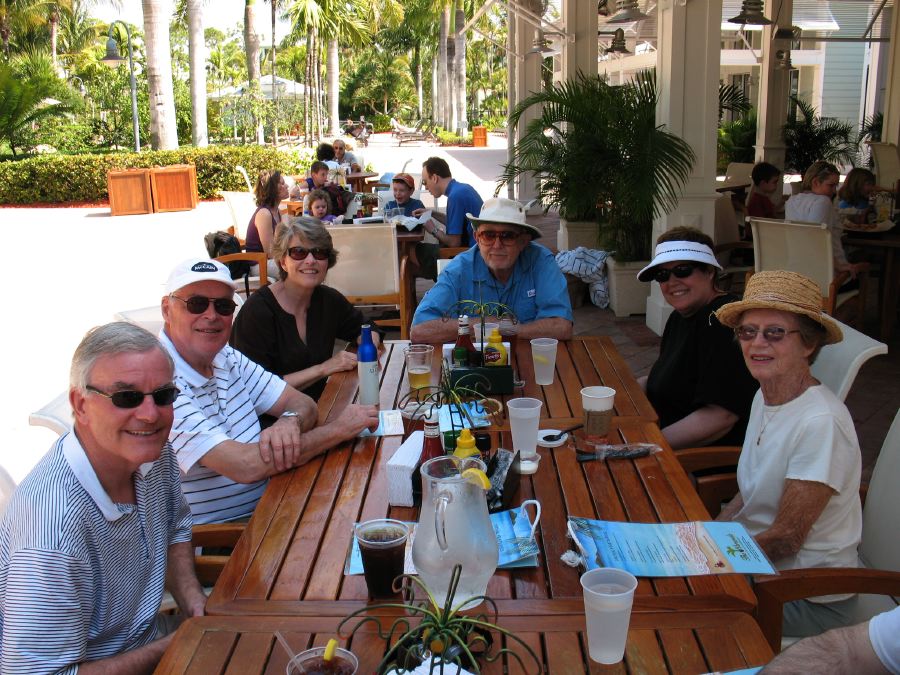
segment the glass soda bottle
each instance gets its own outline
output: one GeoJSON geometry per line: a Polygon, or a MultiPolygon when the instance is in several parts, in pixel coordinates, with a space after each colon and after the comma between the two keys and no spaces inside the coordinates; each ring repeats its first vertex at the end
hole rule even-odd
{"type": "Polygon", "coordinates": [[[379,367],[377,350],[372,339],[370,323],[362,326],[361,340],[357,351],[358,361],[359,403],[365,405],[377,405],[379,401],[379,367]]]}
{"type": "Polygon", "coordinates": [[[458,335],[457,340],[452,351],[452,360],[453,366],[464,367],[475,365],[479,365],[480,356],[472,342],[468,315],[461,315],[458,320],[458,335]]]}

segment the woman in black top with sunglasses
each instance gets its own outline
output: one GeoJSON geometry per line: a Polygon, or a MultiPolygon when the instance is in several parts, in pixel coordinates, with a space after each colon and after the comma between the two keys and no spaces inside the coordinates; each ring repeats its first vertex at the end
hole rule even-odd
{"type": "Polygon", "coordinates": [[[355,341],[360,335],[364,317],[341,293],[323,284],[328,270],[337,262],[337,252],[333,249],[331,236],[320,220],[301,216],[279,225],[275,232],[273,243],[273,258],[279,265],[281,279],[274,284],[261,288],[250,296],[235,319],[231,337],[231,345],[268,370],[282,377],[291,385],[315,399],[319,397],[330,374],[356,368],[356,353],[344,351],[332,356],[336,339],[355,341]]]}
{"type": "Polygon", "coordinates": [[[713,444],[720,445],[742,445],[752,401],[758,385],[748,372],[732,332],[719,324],[712,314],[715,310],[738,299],[718,289],[716,282],[716,270],[722,268],[713,256],[711,238],[695,228],[677,227],[658,237],[654,260],[637,275],[640,281],[658,281],[665,300],[674,308],[663,333],[659,357],[647,377],[639,379],[660,418],[659,424],[669,444],[675,449],[713,444]]]}

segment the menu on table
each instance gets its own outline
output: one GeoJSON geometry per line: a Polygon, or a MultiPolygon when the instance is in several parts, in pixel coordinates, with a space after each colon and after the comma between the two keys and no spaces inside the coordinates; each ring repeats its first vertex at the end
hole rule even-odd
{"type": "Polygon", "coordinates": [[[732,522],[635,523],[592,520],[570,516],[569,529],[585,561],[586,568],[613,567],[626,570],[637,576],[660,577],[739,573],[746,574],[777,574],[770,561],[743,525],[732,522]]]}

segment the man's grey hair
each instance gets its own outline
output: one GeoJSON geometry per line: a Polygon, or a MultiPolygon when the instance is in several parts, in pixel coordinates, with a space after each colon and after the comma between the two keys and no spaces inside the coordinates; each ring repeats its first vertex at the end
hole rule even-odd
{"type": "Polygon", "coordinates": [[[171,356],[154,335],[145,329],[128,322],[114,322],[92,328],[85,336],[77,347],[73,356],[70,372],[70,388],[86,393],[94,365],[100,357],[128,353],[144,353],[154,349],[159,350],[165,357],[174,375],[174,363],[171,356]]]}

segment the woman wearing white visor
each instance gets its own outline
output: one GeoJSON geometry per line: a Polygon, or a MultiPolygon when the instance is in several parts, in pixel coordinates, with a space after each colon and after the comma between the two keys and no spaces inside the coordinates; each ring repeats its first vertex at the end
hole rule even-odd
{"type": "Polygon", "coordinates": [[[695,228],[678,227],[665,232],[657,241],[654,260],[637,275],[641,282],[657,281],[666,301],[674,308],[663,333],[659,357],[648,376],[639,380],[659,416],[659,424],[666,439],[674,449],[714,444],[719,445],[742,445],[752,401],[758,385],[747,370],[739,347],[731,330],[719,324],[712,313],[723,305],[739,299],[717,288],[717,272],[721,267],[713,255],[711,238],[695,228]]]}

